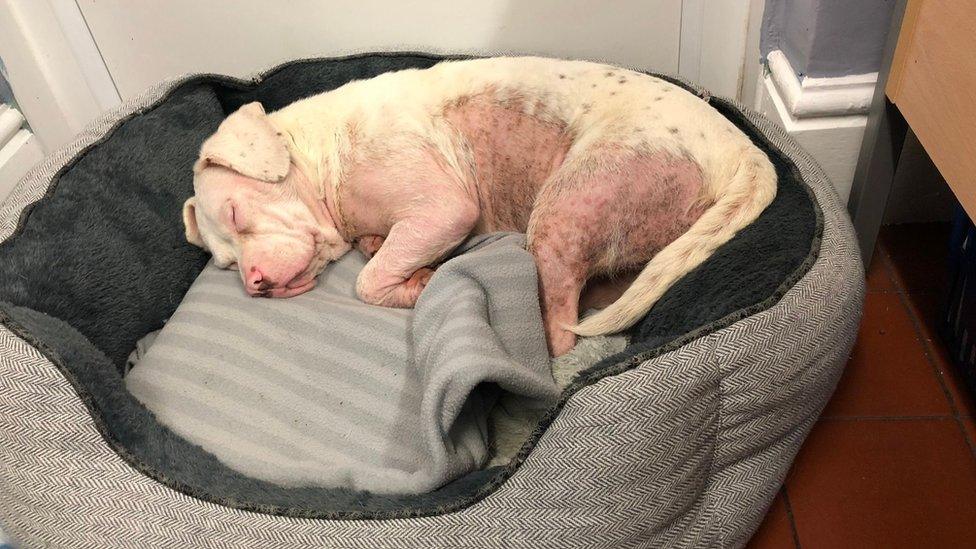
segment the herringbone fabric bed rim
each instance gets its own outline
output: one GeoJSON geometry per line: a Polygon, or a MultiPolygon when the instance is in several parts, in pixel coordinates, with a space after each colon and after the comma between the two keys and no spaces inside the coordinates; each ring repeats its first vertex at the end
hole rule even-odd
{"type": "MultiPolygon", "coordinates": [[[[833,387],[843,362],[835,364],[851,345],[859,311],[863,281],[852,275],[859,269],[849,223],[837,204],[837,198],[819,167],[776,126],[733,103],[754,123],[759,131],[781,148],[795,161],[819,203],[826,205],[820,226],[827,245],[819,255],[820,241],[818,236],[806,263],[767,301],[720,320],[723,325],[709,326],[655,351],[614,365],[612,370],[593,372],[575,382],[533,438],[535,445],[527,444],[502,478],[455,513],[425,518],[343,522],[276,517],[249,513],[186,497],[140,476],[122,461],[106,455],[105,441],[97,440],[99,432],[105,433],[87,412],[77,407],[77,395],[40,352],[0,330],[0,348],[4,349],[3,372],[16,371],[23,375],[20,392],[37,393],[29,387],[36,380],[44,379],[53,384],[56,395],[41,395],[40,401],[56,401],[74,412],[72,426],[80,430],[87,444],[78,453],[89,456],[80,461],[92,463],[91,454],[102,455],[93,461],[113,471],[112,480],[98,483],[96,487],[106,498],[127,495],[121,502],[141,509],[145,516],[151,515],[131,492],[153,494],[151,499],[208,516],[224,515],[233,524],[249,523],[256,527],[258,523],[289,525],[297,530],[281,538],[282,545],[297,542],[306,535],[299,532],[305,527],[319,533],[306,532],[320,542],[326,538],[350,546],[436,546],[397,536],[398,526],[414,525],[447,545],[467,543],[479,535],[486,545],[506,545],[506,540],[483,537],[493,524],[505,523],[502,515],[491,517],[498,509],[520,509],[520,515],[539,507],[533,504],[533,492],[545,492],[546,488],[531,479],[547,461],[540,456],[553,450],[547,440],[555,437],[554,432],[574,428],[572,416],[582,409],[605,411],[615,406],[617,398],[605,397],[607,386],[613,386],[615,395],[639,394],[647,381],[636,382],[632,379],[674,361],[676,356],[701,360],[701,347],[714,349],[703,356],[713,356],[718,341],[731,341],[740,348],[744,342],[728,334],[748,328],[742,326],[762,312],[788,316],[790,308],[819,296],[830,295],[828,303],[817,303],[821,310],[816,313],[836,324],[828,334],[835,351],[825,373],[828,382],[816,397],[800,405],[802,419],[790,438],[802,440],[833,387]],[[364,524],[388,524],[391,537],[384,543],[379,531],[368,527],[359,535],[372,536],[364,539],[351,534],[364,524]],[[456,518],[474,519],[472,524],[458,523],[456,518]],[[476,520],[480,515],[482,523],[480,532],[476,520]]],[[[197,75],[174,80],[151,89],[144,96],[104,116],[88,128],[76,141],[57,152],[29,173],[0,213],[0,238],[15,233],[28,214],[14,215],[44,192],[53,192],[49,184],[70,160],[80,152],[98,143],[128,115],[145,111],[163,99],[178,85],[208,75],[197,75]]],[[[705,507],[713,510],[679,532],[660,531],[657,537],[633,531],[633,524],[624,529],[610,519],[623,511],[610,509],[604,519],[621,533],[634,534],[627,543],[613,543],[606,546],[639,546],[652,540],[713,545],[737,544],[746,539],[758,522],[774,491],[766,487],[756,493],[737,521],[717,518],[722,514],[713,509],[715,498],[705,507]]],[[[66,532],[61,521],[69,520],[51,509],[51,502],[31,508],[5,496],[7,487],[13,485],[6,469],[0,477],[0,517],[14,535],[25,543],[88,544],[107,546],[106,540],[120,541],[111,531],[66,532]]],[[[540,518],[534,525],[525,523],[520,531],[524,537],[535,530],[540,537],[525,546],[539,546],[559,542],[559,546],[568,546],[567,542],[541,533],[549,531],[540,518]]],[[[606,473],[628,477],[638,474],[629,467],[622,469],[610,459],[606,473]]],[[[128,539],[141,546],[154,546],[152,532],[128,539]]],[[[233,537],[224,541],[249,545],[258,539],[252,527],[250,537],[233,537]]],[[[100,508],[97,502],[79,496],[79,510],[100,508]]],[[[63,460],[73,461],[70,451],[61,456],[55,451],[48,466],[63,460]]],[[[581,443],[582,449],[560,448],[565,458],[578,455],[587,448],[581,443]]],[[[44,463],[19,469],[24,475],[45,469],[44,463]]],[[[795,449],[777,458],[780,469],[791,460],[795,449]]],[[[0,396],[0,409],[13,412],[18,408],[0,396]]],[[[29,412],[25,417],[28,425],[44,430],[46,422],[31,420],[29,412]]],[[[124,531],[141,530],[134,517],[123,526],[124,531]]],[[[754,348],[764,339],[763,329],[752,334],[754,348]]],[[[30,429],[16,434],[25,438],[26,447],[31,447],[30,429]]],[[[220,77],[243,86],[259,80],[246,81],[220,77]]],[[[768,484],[777,486],[783,474],[777,473],[768,484]]],[[[185,525],[195,522],[184,516],[176,522],[185,525]]],[[[35,487],[39,489],[46,483],[38,479],[35,487]]],[[[70,496],[73,492],[62,489],[58,492],[70,496]]],[[[213,518],[203,521],[213,526],[213,518]]],[[[213,547],[226,545],[215,541],[213,547]]],[[[713,477],[710,468],[706,476],[713,477]]]]}

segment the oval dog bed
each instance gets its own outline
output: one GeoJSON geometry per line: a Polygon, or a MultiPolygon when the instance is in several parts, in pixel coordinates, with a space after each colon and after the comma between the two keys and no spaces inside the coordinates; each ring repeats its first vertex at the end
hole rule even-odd
{"type": "Polygon", "coordinates": [[[169,319],[208,258],[184,239],[180,208],[191,192],[191,168],[201,143],[230,111],[256,100],[270,111],[309,95],[392,70],[433,65],[443,58],[413,54],[375,54],[291,62],[249,80],[197,74],[159,85],[104,117],[29,173],[0,211],[0,512],[0,527],[24,546],[93,547],[304,547],[428,547],[473,546],[537,547],[738,546],[746,542],[763,517],[800,446],[835,386],[854,340],[861,310],[863,275],[850,224],[822,170],[781,129],[734,102],[710,96],[695,85],[667,78],[710,102],[770,155],[779,177],[777,198],[761,217],[673,287],[628,334],[627,348],[577,375],[511,462],[472,473],[427,494],[396,496],[320,488],[287,488],[244,477],[159,424],[124,388],[122,372],[135,343],[169,319]]]}

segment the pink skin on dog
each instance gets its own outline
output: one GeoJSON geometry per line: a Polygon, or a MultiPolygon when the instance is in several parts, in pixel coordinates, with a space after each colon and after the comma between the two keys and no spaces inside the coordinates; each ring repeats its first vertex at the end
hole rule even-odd
{"type": "Polygon", "coordinates": [[[592,64],[524,58],[445,63],[424,71],[392,73],[304,100],[268,116],[258,103],[242,106],[203,146],[195,171],[195,195],[183,209],[188,240],[212,251],[218,267],[239,263],[245,290],[254,296],[289,297],[311,289],[325,265],[355,247],[371,258],[357,279],[357,294],[368,303],[394,307],[413,307],[433,272],[431,268],[470,234],[497,231],[523,231],[538,268],[542,309],[550,351],[557,357],[573,347],[577,333],[607,333],[631,326],[676,279],[693,268],[761,212],[775,194],[775,173],[766,158],[744,135],[697,98],[655,78],[592,64]],[[643,269],[631,287],[596,319],[577,324],[580,296],[589,281],[643,269]]]}

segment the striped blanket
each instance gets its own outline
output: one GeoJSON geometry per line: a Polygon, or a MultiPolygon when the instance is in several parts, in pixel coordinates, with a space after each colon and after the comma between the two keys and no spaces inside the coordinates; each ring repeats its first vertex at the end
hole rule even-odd
{"type": "Polygon", "coordinates": [[[515,395],[543,407],[557,397],[558,389],[552,378],[538,304],[536,271],[521,234],[497,234],[473,238],[440,267],[413,310],[388,309],[363,304],[354,294],[355,279],[365,260],[355,251],[328,267],[315,290],[287,300],[252,299],[243,294],[237,274],[208,265],[191,287],[185,299],[126,378],[127,388],[165,425],[243,474],[283,485],[341,487],[381,493],[418,493],[428,491],[483,465],[488,456],[488,413],[497,397],[515,395]]]}

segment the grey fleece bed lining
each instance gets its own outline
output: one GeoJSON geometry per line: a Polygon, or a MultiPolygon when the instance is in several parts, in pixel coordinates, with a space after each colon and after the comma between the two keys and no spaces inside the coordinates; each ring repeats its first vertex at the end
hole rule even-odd
{"type": "MultiPolygon", "coordinates": [[[[242,291],[238,274],[208,264],[145,354],[125,378],[126,388],[167,427],[209,452],[241,474],[285,486],[343,487],[389,494],[425,493],[482,466],[489,458],[488,426],[498,399],[519,399],[523,407],[543,412],[557,398],[560,388],[553,379],[540,311],[524,305],[538,301],[538,282],[534,260],[525,248],[523,234],[497,233],[469,238],[440,265],[413,309],[392,309],[365,304],[355,295],[355,281],[367,260],[355,251],[329,264],[313,290],[286,300],[252,299],[242,291]]],[[[510,458],[509,432],[502,427],[503,449],[510,458]]],[[[586,368],[610,352],[605,353],[579,365],[586,368]]],[[[533,427],[538,416],[526,418],[533,427]]]]}
{"type": "MultiPolygon", "coordinates": [[[[763,215],[779,214],[778,223],[759,234],[735,240],[751,240],[754,248],[777,240],[776,235],[795,228],[802,247],[766,247],[781,259],[767,276],[766,284],[756,284],[757,292],[697,313],[708,319],[682,328],[681,323],[661,326],[662,311],[657,308],[632,332],[635,341],[623,352],[594,366],[568,388],[512,464],[475,473],[422,497],[378,499],[369,494],[309,494],[278,494],[258,489],[243,492],[212,484],[208,486],[183,482],[177,475],[146,462],[144,452],[135,445],[133,454],[125,446],[139,441],[119,441],[117,427],[105,418],[118,420],[118,410],[106,411],[104,406],[114,400],[98,393],[100,386],[87,377],[79,379],[77,364],[61,358],[85,355],[82,335],[66,336],[69,329],[56,319],[7,305],[0,307],[0,321],[37,347],[62,370],[87,405],[105,438],[128,462],[155,479],[188,494],[235,507],[293,516],[340,518],[370,518],[429,515],[464,508],[493,490],[511,474],[570,396],[583,386],[633,367],[644,360],[668,352],[696,338],[771,306],[807,271],[817,255],[822,227],[821,213],[790,159],[763,141],[772,154],[781,178],[781,196],[785,201],[763,215]]],[[[288,73],[345,63],[377,63],[352,76],[388,68],[392,59],[400,66],[414,62],[420,65],[434,64],[438,58],[401,55],[355,56],[344,60],[304,61],[279,67],[259,83],[249,84],[222,78],[212,84],[217,91],[225,87],[221,102],[227,111],[242,103],[261,96],[253,90],[274,81],[288,80],[288,73]]],[[[717,271],[749,272],[749,263],[736,265],[720,252],[696,272],[703,281],[711,270],[713,282],[723,280],[714,276],[717,271]]],[[[732,105],[713,98],[712,103],[748,132],[752,125],[736,114],[732,105]]],[[[30,295],[0,286],[0,300],[30,305],[30,295]]],[[[0,246],[0,257],[9,252],[9,243],[19,238],[31,217],[26,209],[16,233],[0,246]]],[[[199,77],[181,85],[148,112],[190,87],[208,78],[199,77]]],[[[688,300],[671,304],[671,317],[681,317],[680,309],[690,309],[688,300]]],[[[106,364],[105,355],[89,344],[88,359],[106,364]]],[[[59,195],[53,184],[38,207],[59,195]]],[[[91,147],[60,171],[64,175],[91,147]]],[[[276,108],[275,100],[288,102],[289,97],[268,100],[269,108],[276,108]]],[[[321,79],[305,75],[322,88],[321,79]]],[[[114,129],[101,143],[107,142],[115,135],[114,129]]],[[[0,275],[7,276],[12,270],[0,270],[0,275]]],[[[681,294],[681,283],[674,289],[681,294]]]]}

